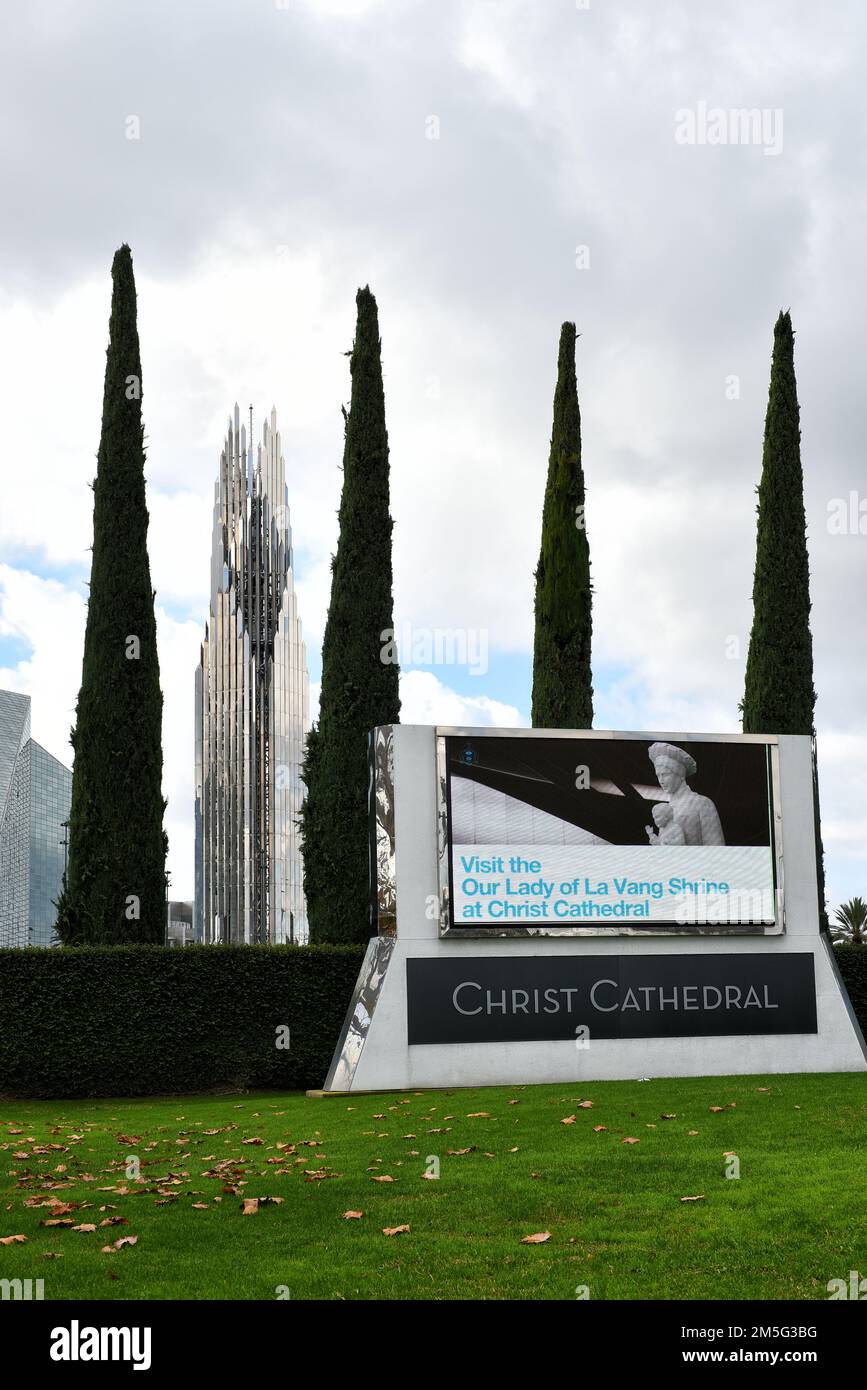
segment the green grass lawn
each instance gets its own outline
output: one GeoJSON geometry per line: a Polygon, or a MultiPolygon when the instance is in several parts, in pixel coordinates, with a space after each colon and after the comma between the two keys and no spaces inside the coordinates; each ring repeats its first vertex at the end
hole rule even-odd
{"type": "Polygon", "coordinates": [[[588,1286],[591,1299],[709,1298],[824,1299],[828,1279],[867,1269],[867,1080],[859,1075],[797,1075],[495,1088],[320,1099],[294,1094],[68,1102],[0,1102],[0,1237],[23,1234],[27,1242],[0,1245],[0,1278],[44,1278],[45,1298],[402,1299],[411,1298],[574,1299],[578,1286],[588,1286]],[[39,1224],[50,1219],[97,1225],[93,1232],[39,1224]],[[243,1215],[244,1198],[281,1198],[243,1215]],[[727,1152],[738,1155],[740,1178],[726,1178],[727,1152]],[[126,1176],[129,1155],[139,1158],[141,1181],[126,1176]],[[439,1160],[439,1179],[423,1178],[430,1155],[439,1160]],[[102,1248],[128,1235],[137,1242],[106,1254],[102,1248]],[[522,1244],[523,1236],[550,1232],[544,1244],[522,1244]],[[409,1232],[386,1237],[382,1230],[405,1225],[409,1232]]]}

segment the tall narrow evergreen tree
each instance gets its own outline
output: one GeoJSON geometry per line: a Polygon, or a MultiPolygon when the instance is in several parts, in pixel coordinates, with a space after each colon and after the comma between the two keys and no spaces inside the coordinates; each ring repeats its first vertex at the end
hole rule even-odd
{"type": "Polygon", "coordinates": [[[66,884],[58,905],[58,934],[64,944],[163,942],[165,933],[166,839],[163,830],[161,719],[162,711],[154,606],[147,547],[148,514],[145,491],[140,359],[133,266],[130,248],[124,244],[115,254],[101,434],[94,497],[92,564],[81,685],[71,740],[75,751],[66,884]]]}
{"type": "Polygon", "coordinates": [[[399,672],[394,641],[391,538],[393,525],[389,509],[389,461],[377,305],[368,287],[357,292],[357,324],[350,365],[352,382],[350,412],[346,418],[338,546],[332,562],[331,598],[323,642],[320,717],[308,738],[303,773],[307,789],[301,820],[310,941],[361,941],[369,938],[368,787],[368,733],[374,726],[399,722],[399,672]]]}
{"type": "Polygon", "coordinates": [[[813,654],[809,621],[810,609],[809,568],[800,448],[799,410],[794,365],[794,336],[789,313],[780,313],[775,328],[769,395],[765,424],[761,482],[758,489],[757,547],[753,591],[754,614],[747,661],[743,710],[743,732],[813,734],[814,722],[813,654]]]}
{"type": "Polygon", "coordinates": [[[540,558],[536,572],[532,715],[533,727],[591,728],[593,715],[591,659],[592,607],[589,550],[584,514],[585,491],[581,457],[581,427],[575,367],[576,328],[573,323],[563,323],[560,334],[553,425],[543,512],[540,558]]]}
{"type": "MultiPolygon", "coordinates": [[[[814,735],[813,651],[809,619],[811,609],[797,390],[794,363],[794,336],[790,314],[781,311],[775,325],[769,395],[765,423],[761,479],[758,491],[757,544],[753,591],[753,622],[747,659],[742,716],[743,732],[814,735]]],[[[818,785],[815,790],[820,916],[825,930],[828,926],[825,899],[823,853],[819,823],[818,785]]]]}

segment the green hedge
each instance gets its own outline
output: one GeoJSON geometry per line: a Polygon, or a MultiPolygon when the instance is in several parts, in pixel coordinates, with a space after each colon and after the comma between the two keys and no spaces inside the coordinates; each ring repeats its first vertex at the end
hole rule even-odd
{"type": "Polygon", "coordinates": [[[288,1091],[322,1086],[364,955],[364,946],[323,946],[185,947],[138,946],[0,950],[0,1093],[6,1097],[63,1098],[172,1094],[224,1089],[274,1088],[288,1091]],[[289,1050],[275,1046],[280,1024],[290,1027],[289,1050]]]}
{"type": "Polygon", "coordinates": [[[859,1021],[863,1033],[867,1036],[867,946],[840,945],[833,948],[835,957],[849,994],[854,1011],[859,1021]]]}

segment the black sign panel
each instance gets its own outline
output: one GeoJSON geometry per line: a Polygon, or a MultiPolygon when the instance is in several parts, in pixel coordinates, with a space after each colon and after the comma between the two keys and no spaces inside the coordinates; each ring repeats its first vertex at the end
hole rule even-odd
{"type": "Polygon", "coordinates": [[[814,966],[812,953],[731,953],[660,955],[493,957],[460,956],[407,959],[408,1043],[429,1044],[573,1039],[583,1025],[592,1039],[816,1033],[817,1029],[814,966]]]}

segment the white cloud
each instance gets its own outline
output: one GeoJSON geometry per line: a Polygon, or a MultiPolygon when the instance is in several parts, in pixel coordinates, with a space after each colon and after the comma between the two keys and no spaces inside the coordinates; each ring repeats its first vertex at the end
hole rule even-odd
{"type": "Polygon", "coordinates": [[[405,724],[436,724],[478,727],[520,727],[526,725],[517,708],[483,695],[468,697],[459,694],[442,683],[432,672],[414,670],[402,674],[400,678],[401,722],[405,724]]]}

